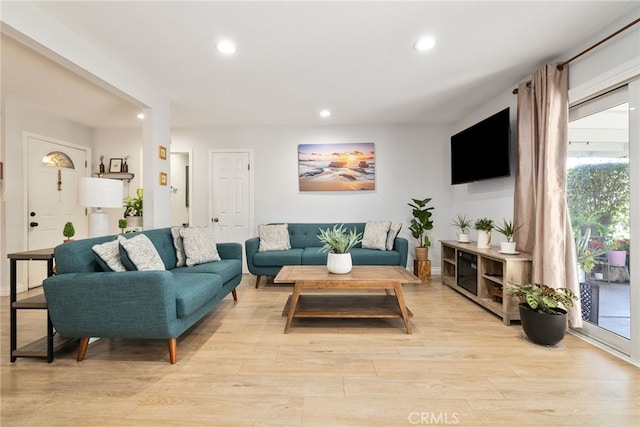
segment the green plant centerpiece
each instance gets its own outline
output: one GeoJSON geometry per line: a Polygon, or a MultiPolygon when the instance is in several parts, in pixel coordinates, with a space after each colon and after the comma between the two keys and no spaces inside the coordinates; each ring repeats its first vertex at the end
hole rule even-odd
{"type": "Polygon", "coordinates": [[[552,288],[543,284],[526,284],[518,285],[510,283],[506,291],[518,300],[521,323],[525,333],[532,342],[542,345],[551,346],[555,345],[563,339],[567,325],[567,310],[573,307],[577,297],[573,291],[567,288],[552,288]]]}
{"type": "Polygon", "coordinates": [[[431,243],[426,232],[433,229],[433,221],[431,220],[433,207],[427,205],[431,202],[432,198],[418,199],[412,198],[412,203],[407,203],[412,209],[412,214],[413,218],[411,219],[409,229],[412,235],[417,241],[415,259],[418,260],[428,260],[428,248],[430,247],[431,243]]]}
{"type": "Polygon", "coordinates": [[[506,237],[507,242],[501,242],[501,252],[506,253],[516,253],[516,244],[513,239],[515,234],[523,225],[515,225],[513,221],[503,219],[502,225],[496,225],[495,230],[506,237]]]}
{"type": "Polygon", "coordinates": [[[336,274],[345,274],[350,272],[352,268],[352,261],[350,252],[352,248],[361,243],[363,235],[362,232],[357,232],[356,228],[349,230],[342,224],[336,224],[332,229],[320,230],[320,234],[316,235],[323,245],[320,250],[324,252],[328,252],[327,261],[327,267],[330,272],[336,274]]]}
{"type": "Polygon", "coordinates": [[[124,216],[127,220],[129,227],[138,228],[142,228],[143,208],[143,189],[139,187],[136,191],[136,196],[128,196],[123,200],[123,206],[125,207],[124,216]]]}
{"type": "Polygon", "coordinates": [[[75,234],[75,229],[73,223],[69,221],[70,222],[66,222],[63,228],[63,235],[65,238],[64,242],[65,241],[69,241],[73,239],[71,239],[75,234]]]}
{"type": "Polygon", "coordinates": [[[452,219],[451,225],[455,226],[458,230],[458,242],[469,242],[469,230],[473,223],[472,219],[468,219],[465,214],[458,213],[456,218],[452,219]]]}
{"type": "Polygon", "coordinates": [[[474,224],[474,229],[478,231],[477,247],[480,248],[487,249],[491,247],[491,243],[492,231],[495,226],[493,220],[485,217],[476,220],[474,224]]]}

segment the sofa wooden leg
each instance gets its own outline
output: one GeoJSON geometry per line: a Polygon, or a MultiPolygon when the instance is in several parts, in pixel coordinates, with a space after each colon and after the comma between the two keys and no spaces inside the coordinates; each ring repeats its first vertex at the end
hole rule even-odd
{"type": "Polygon", "coordinates": [[[82,337],[79,342],[79,346],[77,356],[77,362],[79,362],[83,361],[84,357],[85,357],[89,342],[89,337],[82,337]]]}
{"type": "Polygon", "coordinates": [[[255,288],[257,289],[259,286],[260,281],[261,277],[259,274],[256,279],[255,288]]]}
{"type": "Polygon", "coordinates": [[[177,360],[177,340],[176,338],[172,338],[168,340],[168,345],[170,360],[171,364],[176,364],[177,360]]]}
{"type": "Polygon", "coordinates": [[[232,291],[233,300],[236,301],[238,300],[237,295],[237,291],[238,290],[234,289],[232,291]]]}

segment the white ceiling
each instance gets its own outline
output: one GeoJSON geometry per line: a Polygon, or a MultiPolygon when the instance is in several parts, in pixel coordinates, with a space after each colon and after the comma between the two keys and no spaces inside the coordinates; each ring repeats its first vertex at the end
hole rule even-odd
{"type": "MultiPolygon", "coordinates": [[[[143,77],[171,100],[172,126],[179,127],[290,125],[380,125],[384,124],[453,123],[531,73],[536,67],[590,44],[615,22],[629,16],[629,23],[640,15],[640,2],[597,1],[539,2],[437,2],[433,1],[395,2],[194,2],[184,1],[162,2],[69,2],[45,1],[36,4],[101,51],[143,77]],[[227,58],[214,51],[212,44],[222,38],[231,38],[239,46],[236,55],[227,58]],[[433,35],[438,42],[432,51],[418,54],[411,46],[422,35],[433,35]],[[333,115],[326,120],[317,116],[321,108],[329,108],[333,115]]],[[[140,126],[132,117],[137,108],[69,73],[63,68],[3,37],[2,56],[2,97],[18,99],[92,127],[140,126]]]]}

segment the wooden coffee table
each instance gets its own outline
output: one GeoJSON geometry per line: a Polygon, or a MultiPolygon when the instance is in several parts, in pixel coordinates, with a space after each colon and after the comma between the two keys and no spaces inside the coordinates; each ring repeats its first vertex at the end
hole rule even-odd
{"type": "Polygon", "coordinates": [[[412,314],[405,304],[402,283],[423,283],[420,279],[401,266],[354,266],[349,274],[333,274],[328,272],[326,266],[304,266],[297,265],[283,267],[275,278],[273,283],[295,283],[293,293],[289,298],[283,312],[287,317],[284,333],[288,334],[293,318],[403,318],[407,333],[411,335],[411,327],[409,319],[412,314]],[[301,295],[302,290],[385,290],[385,295],[316,295],[301,295]]]}

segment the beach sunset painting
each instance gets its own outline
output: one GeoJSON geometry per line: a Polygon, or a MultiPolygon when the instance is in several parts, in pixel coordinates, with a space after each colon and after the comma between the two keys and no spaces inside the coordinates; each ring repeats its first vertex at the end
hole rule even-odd
{"type": "Polygon", "coordinates": [[[375,191],[375,156],[374,143],[337,143],[335,144],[299,144],[298,151],[299,191],[375,191]]]}

